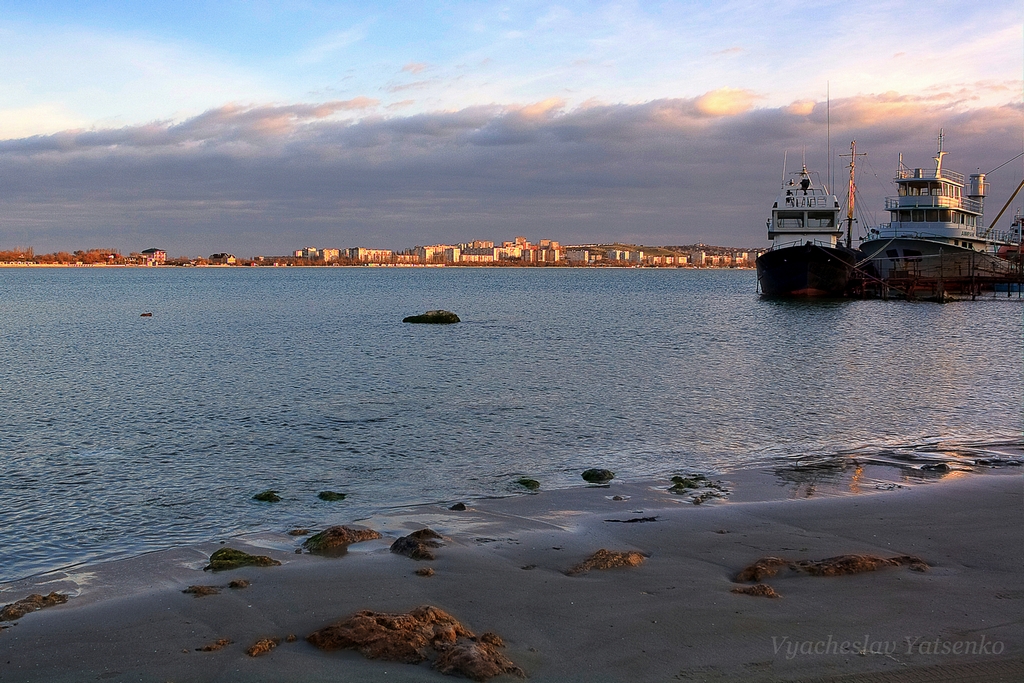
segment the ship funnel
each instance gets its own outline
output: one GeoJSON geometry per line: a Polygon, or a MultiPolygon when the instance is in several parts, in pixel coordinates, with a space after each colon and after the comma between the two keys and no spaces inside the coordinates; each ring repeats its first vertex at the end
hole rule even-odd
{"type": "Polygon", "coordinates": [[[967,195],[971,200],[981,200],[987,195],[988,185],[986,179],[986,174],[981,173],[971,174],[969,178],[969,189],[967,195]]]}

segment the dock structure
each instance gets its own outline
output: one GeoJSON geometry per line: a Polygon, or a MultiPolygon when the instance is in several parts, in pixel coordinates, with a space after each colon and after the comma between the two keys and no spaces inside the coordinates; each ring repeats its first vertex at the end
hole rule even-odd
{"type": "Polygon", "coordinates": [[[922,268],[922,259],[908,259],[886,271],[885,276],[879,276],[869,262],[856,265],[850,282],[849,295],[855,298],[870,298],[942,301],[973,299],[983,296],[997,297],[1004,293],[1008,297],[1021,298],[1024,290],[1024,261],[1017,252],[1006,259],[979,252],[975,257],[953,269],[947,267],[929,268],[926,263],[922,268]]]}

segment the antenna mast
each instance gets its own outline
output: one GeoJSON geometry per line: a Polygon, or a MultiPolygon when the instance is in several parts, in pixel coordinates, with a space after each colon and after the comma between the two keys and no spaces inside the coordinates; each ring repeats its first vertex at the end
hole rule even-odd
{"type": "Polygon", "coordinates": [[[834,180],[833,163],[830,145],[830,85],[827,80],[826,100],[827,100],[826,116],[827,126],[827,169],[829,184],[829,188],[834,188],[834,180]]]}
{"type": "Polygon", "coordinates": [[[846,240],[846,246],[852,249],[852,223],[855,221],[854,214],[856,187],[855,182],[855,170],[856,158],[859,156],[866,156],[866,153],[857,153],[855,140],[851,142],[851,154],[847,155],[839,155],[844,157],[848,156],[852,159],[849,166],[850,170],[848,197],[848,210],[846,240]]]}

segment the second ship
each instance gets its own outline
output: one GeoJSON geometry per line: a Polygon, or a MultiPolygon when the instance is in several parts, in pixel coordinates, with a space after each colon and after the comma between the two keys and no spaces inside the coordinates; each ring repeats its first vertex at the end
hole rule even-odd
{"type": "Polygon", "coordinates": [[[859,253],[846,245],[841,244],[840,207],[838,199],[825,188],[813,182],[805,164],[798,174],[799,182],[792,179],[782,189],[772,208],[771,218],[767,222],[768,239],[772,241],[772,247],[756,259],[758,281],[762,294],[769,297],[841,297],[846,293],[859,253]]]}

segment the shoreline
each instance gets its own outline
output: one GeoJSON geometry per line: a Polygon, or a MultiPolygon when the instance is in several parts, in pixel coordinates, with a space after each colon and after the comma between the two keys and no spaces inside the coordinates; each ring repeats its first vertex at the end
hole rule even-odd
{"type": "Polygon", "coordinates": [[[451,613],[476,632],[495,631],[508,643],[505,653],[535,681],[654,680],[801,680],[871,672],[895,676],[924,667],[982,666],[991,681],[1003,670],[1024,671],[1020,612],[1019,568],[1024,562],[1020,476],[1008,470],[950,476],[935,484],[786,500],[767,472],[729,473],[735,495],[729,501],[695,506],[648,483],[612,483],[609,488],[580,487],[507,498],[468,501],[464,513],[437,504],[389,510],[352,524],[378,529],[386,538],[351,546],[346,556],[329,558],[293,553],[302,539],[279,533],[254,534],[229,540],[226,545],[281,560],[284,567],[249,567],[212,575],[201,568],[220,543],[211,542],[73,569],[4,584],[0,602],[7,604],[32,592],[71,592],[68,603],[30,614],[0,633],[0,680],[85,680],[112,675],[120,680],[452,680],[424,666],[367,660],[351,650],[323,654],[301,638],[358,610],[405,611],[429,603],[451,613]],[[919,556],[932,567],[924,573],[895,568],[842,577],[780,576],[764,580],[783,596],[777,600],[731,593],[737,571],[763,556],[816,560],[849,553],[919,556]],[[393,539],[427,525],[446,537],[433,562],[416,562],[387,550],[393,539]],[[648,557],[642,565],[568,577],[563,572],[598,549],[639,552],[648,557]],[[816,643],[863,640],[896,644],[889,653],[812,653],[816,643]],[[179,592],[191,584],[225,584],[232,578],[248,578],[251,588],[198,598],[179,592]],[[984,635],[990,647],[985,654],[923,653],[922,643],[976,643],[984,635]],[[246,656],[243,650],[261,637],[299,637],[259,659],[246,656]],[[221,637],[235,642],[217,653],[194,650],[221,637]],[[414,575],[424,565],[437,570],[433,577],[414,575]],[[648,517],[653,523],[611,523],[648,517]],[[916,637],[917,651],[903,639],[916,637]]]}

